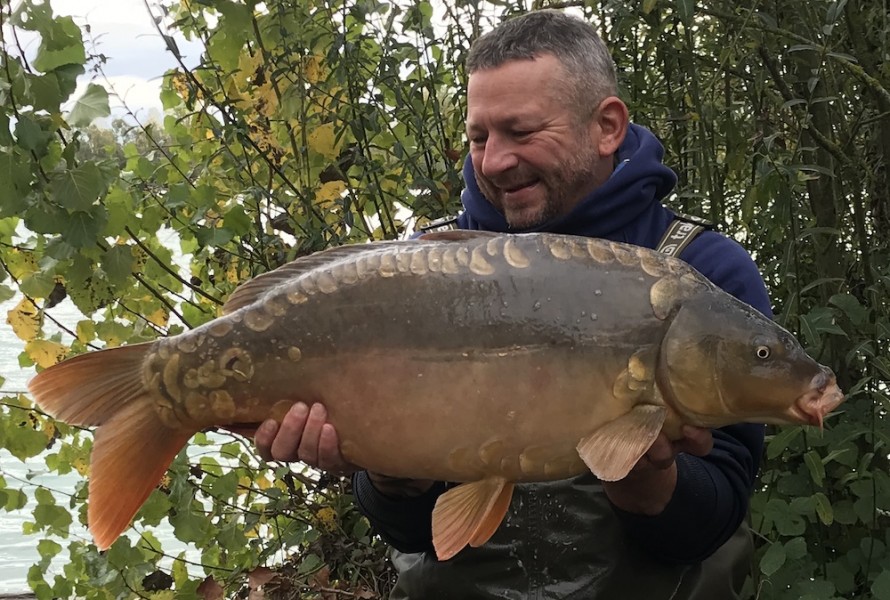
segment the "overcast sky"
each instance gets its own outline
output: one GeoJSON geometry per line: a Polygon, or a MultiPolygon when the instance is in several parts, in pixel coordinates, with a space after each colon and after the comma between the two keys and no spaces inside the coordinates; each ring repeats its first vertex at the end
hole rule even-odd
{"type": "MultiPolygon", "coordinates": [[[[90,38],[85,35],[86,52],[104,54],[108,60],[103,68],[108,82],[99,77],[95,81],[106,86],[111,85],[118,94],[124,98],[129,107],[141,117],[147,117],[151,109],[162,110],[158,96],[162,74],[177,64],[166,48],[164,42],[157,32],[143,0],[49,0],[55,14],[72,16],[78,25],[89,24],[92,37],[96,44],[95,48],[90,48],[90,38]]],[[[193,65],[197,63],[200,53],[200,45],[187,43],[182,39],[177,39],[178,45],[188,64],[193,65]]],[[[79,83],[79,89],[73,97],[77,98],[89,82],[92,74],[87,73],[79,83]]]]}

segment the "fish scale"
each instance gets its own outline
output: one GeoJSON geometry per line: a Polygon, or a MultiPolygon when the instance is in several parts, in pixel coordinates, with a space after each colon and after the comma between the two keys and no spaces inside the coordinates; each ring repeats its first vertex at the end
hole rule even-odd
{"type": "Polygon", "coordinates": [[[843,398],[830,371],[810,359],[787,331],[718,288],[685,263],[650,250],[608,241],[552,234],[502,234],[450,231],[428,234],[415,241],[374,243],[333,249],[301,258],[241,285],[227,301],[222,316],[191,331],[154,342],[81,355],[41,372],[29,385],[37,403],[49,413],[72,424],[97,425],[88,519],[98,546],[107,548],[127,525],[175,455],[196,431],[214,425],[242,430],[268,418],[281,419],[294,401],[323,402],[337,431],[343,457],[354,464],[389,476],[464,482],[440,496],[433,514],[434,545],[440,558],[449,558],[465,546],[484,544],[504,517],[515,483],[563,479],[589,470],[605,481],[624,478],[662,430],[676,440],[684,424],[714,427],[740,422],[820,423],[843,398]]]}

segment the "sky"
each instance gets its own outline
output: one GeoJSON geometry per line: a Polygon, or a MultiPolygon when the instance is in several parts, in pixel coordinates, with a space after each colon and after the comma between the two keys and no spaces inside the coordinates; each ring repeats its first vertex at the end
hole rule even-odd
{"type": "MultiPolygon", "coordinates": [[[[78,98],[91,80],[113,89],[142,120],[152,115],[159,116],[161,111],[159,93],[162,74],[176,65],[176,61],[166,49],[165,43],[158,33],[143,0],[49,0],[56,15],[70,15],[80,27],[88,23],[91,33],[84,38],[88,54],[104,54],[108,59],[102,70],[108,79],[90,72],[82,76],[72,100],[78,98]],[[92,48],[90,37],[95,44],[92,48]]],[[[188,64],[195,65],[200,57],[200,46],[178,38],[178,45],[188,64]]],[[[110,100],[114,114],[119,114],[120,101],[110,100]]],[[[37,41],[33,40],[27,51],[36,53],[37,41]]],[[[152,13],[161,14],[155,6],[152,13]]]]}

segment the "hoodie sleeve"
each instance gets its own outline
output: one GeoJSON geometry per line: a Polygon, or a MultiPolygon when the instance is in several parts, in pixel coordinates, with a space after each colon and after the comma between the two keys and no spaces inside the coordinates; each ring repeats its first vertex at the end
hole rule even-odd
{"type": "MultiPolygon", "coordinates": [[[[705,559],[731,537],[747,514],[751,495],[759,467],[764,441],[764,426],[756,424],[738,424],[714,430],[714,449],[705,458],[682,454],[677,457],[678,479],[674,495],[662,513],[652,517],[615,510],[626,532],[659,559],[675,563],[694,563],[705,559]]],[[[772,314],[765,285],[753,260],[739,244],[714,232],[702,233],[687,249],[682,257],[718,286],[771,318],[772,314]]]]}

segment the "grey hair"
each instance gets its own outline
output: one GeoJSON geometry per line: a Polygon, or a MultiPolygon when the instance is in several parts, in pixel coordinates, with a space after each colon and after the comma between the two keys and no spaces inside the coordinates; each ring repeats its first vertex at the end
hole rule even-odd
{"type": "Polygon", "coordinates": [[[592,26],[583,20],[552,9],[546,9],[529,12],[507,20],[492,30],[476,39],[470,49],[466,64],[468,75],[480,70],[496,68],[509,61],[518,60],[530,60],[550,53],[560,62],[563,68],[567,90],[580,115],[589,116],[599,101],[608,96],[617,95],[617,81],[615,65],[608,48],[592,26]]]}

